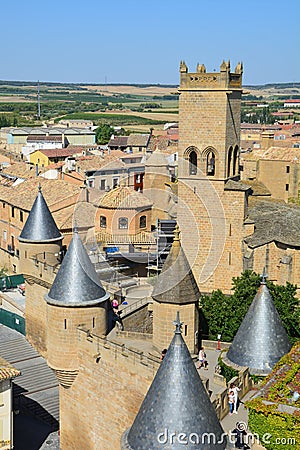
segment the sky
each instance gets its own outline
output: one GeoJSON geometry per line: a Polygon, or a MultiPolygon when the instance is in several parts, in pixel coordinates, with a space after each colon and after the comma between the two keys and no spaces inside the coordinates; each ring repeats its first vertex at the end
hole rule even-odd
{"type": "Polygon", "coordinates": [[[179,84],[179,62],[184,59],[191,73],[195,71],[197,63],[204,63],[208,72],[218,71],[223,59],[231,61],[232,71],[240,60],[244,66],[243,84],[254,85],[278,82],[300,82],[300,29],[299,24],[300,0],[291,0],[284,2],[277,0],[92,0],[85,1],[71,0],[20,0],[8,1],[0,0],[0,38],[2,43],[0,57],[0,80],[45,81],[61,82],[104,83],[179,84]]]}

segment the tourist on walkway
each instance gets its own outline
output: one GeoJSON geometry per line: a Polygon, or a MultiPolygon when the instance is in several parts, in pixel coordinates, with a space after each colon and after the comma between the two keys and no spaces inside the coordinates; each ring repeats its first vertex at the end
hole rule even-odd
{"type": "Polygon", "coordinates": [[[234,393],[232,389],[230,388],[229,387],[228,394],[229,411],[229,412],[230,417],[233,413],[234,407],[234,393]]]}
{"type": "Polygon", "coordinates": [[[236,415],[237,413],[237,411],[239,402],[238,393],[241,390],[233,383],[231,383],[230,388],[234,393],[234,407],[233,411],[236,415]]]}
{"type": "Polygon", "coordinates": [[[204,367],[205,370],[208,370],[207,365],[208,367],[208,363],[206,358],[206,354],[204,350],[204,347],[201,347],[199,353],[198,359],[199,361],[198,365],[198,369],[201,369],[201,367],[204,367]]]}

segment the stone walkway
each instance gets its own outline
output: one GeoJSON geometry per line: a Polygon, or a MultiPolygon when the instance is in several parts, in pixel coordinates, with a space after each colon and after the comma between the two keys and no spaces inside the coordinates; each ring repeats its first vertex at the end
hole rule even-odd
{"type": "MultiPolygon", "coordinates": [[[[205,370],[202,368],[198,371],[202,380],[209,379],[209,389],[212,391],[211,398],[213,400],[216,394],[220,392],[224,389],[223,387],[215,384],[213,380],[214,374],[214,370],[218,360],[219,355],[219,351],[215,350],[210,350],[204,349],[207,355],[208,365],[208,370],[205,370]]],[[[221,422],[222,427],[227,434],[230,435],[230,432],[236,428],[236,422],[243,422],[248,430],[248,410],[244,407],[244,403],[240,403],[238,410],[238,414],[229,415],[225,416],[221,422]]],[[[265,448],[259,444],[250,442],[249,444],[252,450],[265,450],[265,448]]],[[[243,402],[251,398],[251,396],[257,391],[251,391],[241,400],[243,402]]],[[[233,449],[235,444],[232,444],[233,449]]]]}

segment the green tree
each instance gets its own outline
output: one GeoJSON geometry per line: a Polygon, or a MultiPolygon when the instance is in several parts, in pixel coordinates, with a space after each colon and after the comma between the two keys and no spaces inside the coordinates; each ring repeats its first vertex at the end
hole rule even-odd
{"type": "MultiPolygon", "coordinates": [[[[211,296],[200,296],[200,303],[202,315],[202,330],[211,339],[216,339],[218,334],[222,334],[222,340],[229,342],[232,341],[257,292],[260,282],[260,276],[252,271],[245,271],[241,276],[233,279],[233,287],[234,291],[233,295],[227,297],[219,290],[213,292],[211,296]]],[[[275,285],[272,281],[267,281],[267,285],[271,294],[278,312],[285,328],[292,343],[300,337],[300,314],[299,301],[296,297],[296,287],[288,282],[285,286],[275,285]]]]}
{"type": "Polygon", "coordinates": [[[107,144],[109,141],[111,137],[114,132],[113,128],[110,125],[106,124],[100,124],[96,130],[95,129],[96,136],[96,140],[97,144],[107,144]]]}

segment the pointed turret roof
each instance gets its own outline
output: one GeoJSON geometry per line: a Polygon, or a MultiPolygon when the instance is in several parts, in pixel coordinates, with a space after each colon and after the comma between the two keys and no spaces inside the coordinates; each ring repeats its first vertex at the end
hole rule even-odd
{"type": "Polygon", "coordinates": [[[45,297],[47,303],[60,306],[67,306],[76,307],[94,305],[107,300],[109,296],[102,286],[98,276],[82,242],[76,229],[75,231],[72,240],[51,288],[49,292],[45,297]]]}
{"type": "Polygon", "coordinates": [[[179,320],[179,313],[177,313],[176,326],[176,331],[165,357],[150,387],[131,428],[122,437],[122,448],[133,450],[142,450],[172,448],[172,450],[182,449],[183,443],[178,442],[177,438],[186,440],[185,449],[205,449],[212,448],[220,450],[226,448],[226,439],[221,440],[223,431],[217,416],[215,410],[205,389],[181,333],[181,324],[179,320]],[[213,433],[209,436],[214,436],[215,442],[208,443],[208,437],[203,433],[213,433]],[[180,433],[184,433],[187,438],[179,437],[180,433]],[[195,447],[197,436],[200,443],[195,447]],[[175,433],[172,439],[171,433],[175,433]],[[172,446],[170,440],[174,440],[172,446]]]}
{"type": "Polygon", "coordinates": [[[270,373],[273,367],[279,360],[284,355],[290,351],[291,345],[288,337],[275,306],[265,281],[265,274],[263,274],[263,279],[256,295],[228,351],[226,356],[230,363],[233,363],[239,366],[245,366],[249,367],[251,373],[264,375],[270,373]]]}
{"type": "Polygon", "coordinates": [[[184,304],[197,302],[199,300],[200,294],[198,287],[190,266],[180,242],[178,225],[176,227],[174,233],[174,239],[172,247],[168,256],[165,262],[161,273],[158,277],[152,293],[152,297],[159,302],[163,303],[184,304]]]}
{"type": "Polygon", "coordinates": [[[22,231],[18,239],[22,242],[28,242],[43,243],[57,241],[62,239],[63,237],[58,229],[50,211],[44,198],[41,189],[41,185],[39,187],[38,193],[27,219],[22,231]]]}

